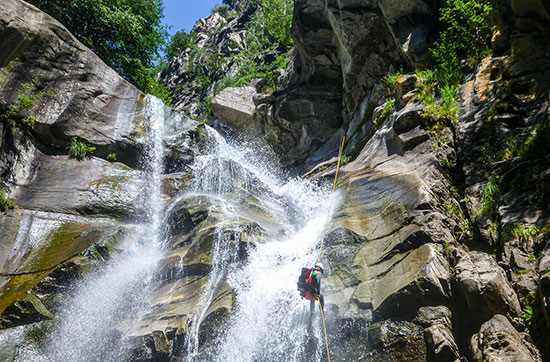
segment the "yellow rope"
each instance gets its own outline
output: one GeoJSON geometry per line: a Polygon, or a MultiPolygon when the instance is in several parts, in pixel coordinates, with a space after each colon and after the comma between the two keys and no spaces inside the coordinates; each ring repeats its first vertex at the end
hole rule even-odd
{"type": "Polygon", "coordinates": [[[338,158],[337,165],[332,191],[330,196],[329,205],[329,209],[325,223],[322,239],[321,243],[321,247],[319,253],[318,261],[316,262],[320,262],[321,257],[323,249],[325,236],[328,226],[330,214],[330,210],[332,209],[332,204],[333,196],[336,186],[341,160],[341,158],[344,146],[345,140],[345,133],[339,150],[339,153],[338,158]]]}
{"type": "Polygon", "coordinates": [[[323,308],[322,307],[319,298],[318,298],[320,310],[321,312],[323,324],[325,339],[325,341],[327,353],[328,362],[330,362],[331,361],[329,349],[328,344],[328,340],[326,326],[323,308]]]}
{"type": "MultiPolygon", "coordinates": [[[[329,207],[323,233],[320,250],[319,253],[318,262],[320,262],[321,257],[323,249],[326,232],[328,227],[330,212],[332,208],[332,204],[333,196],[336,186],[342,154],[344,146],[345,140],[345,133],[339,150],[337,165],[332,191],[330,196],[329,207]]],[[[323,309],[320,302],[319,297],[318,298],[319,305],[322,317],[324,331],[325,341],[327,353],[328,362],[331,362],[330,356],[326,326],[325,318],[323,309]]]]}

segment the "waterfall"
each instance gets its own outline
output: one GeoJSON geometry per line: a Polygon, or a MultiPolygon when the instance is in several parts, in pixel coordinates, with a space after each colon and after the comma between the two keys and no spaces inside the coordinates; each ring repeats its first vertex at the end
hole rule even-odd
{"type": "Polygon", "coordinates": [[[49,337],[49,344],[40,359],[47,361],[111,361],[124,360],[125,346],[120,343],[120,336],[115,330],[116,324],[134,313],[141,304],[146,303],[147,288],[155,274],[157,262],[163,257],[161,228],[162,207],[161,190],[163,163],[163,145],[162,140],[164,125],[164,104],[158,99],[149,95],[146,100],[145,120],[148,131],[148,143],[142,161],[143,168],[142,193],[144,199],[135,202],[144,204],[144,222],[134,225],[134,232],[123,241],[125,252],[119,255],[114,255],[101,270],[90,273],[77,287],[72,296],[64,303],[58,316],[59,323],[49,337]]]}
{"type": "Polygon", "coordinates": [[[281,217],[285,232],[268,235],[267,239],[257,244],[244,264],[236,261],[235,250],[231,250],[228,242],[219,234],[214,247],[210,282],[198,308],[187,342],[187,361],[301,361],[307,344],[321,345],[315,355],[308,355],[308,361],[321,359],[322,341],[318,312],[310,314],[309,302],[301,299],[296,290],[296,282],[301,266],[312,265],[317,260],[319,243],[328,211],[328,192],[304,180],[298,179],[286,180],[277,173],[277,168],[259,157],[262,151],[248,145],[231,144],[210,128],[209,132],[215,143],[210,152],[197,158],[193,167],[196,177],[190,192],[207,194],[222,200],[226,218],[236,218],[240,216],[231,206],[229,195],[236,190],[243,189],[258,198],[262,205],[281,217]],[[218,286],[224,277],[236,294],[236,307],[222,335],[215,341],[210,341],[214,346],[208,355],[199,352],[199,329],[218,286]]]}
{"type": "MultiPolygon", "coordinates": [[[[172,127],[165,119],[165,108],[158,98],[147,96],[145,111],[145,125],[148,141],[142,162],[142,198],[134,202],[143,209],[142,221],[131,226],[132,232],[125,236],[120,247],[124,252],[114,254],[103,266],[85,276],[56,312],[57,320],[48,334],[46,347],[27,352],[21,361],[127,361],[135,339],[125,338],[122,331],[135,330],[151,316],[153,295],[159,289],[159,265],[169,259],[174,235],[169,234],[168,219],[181,202],[195,198],[211,203],[207,216],[213,229],[212,247],[210,251],[211,267],[192,315],[187,316],[189,325],[182,346],[172,347],[174,361],[302,361],[307,353],[307,361],[318,361],[322,358],[323,338],[318,310],[310,313],[309,302],[300,298],[295,284],[302,266],[310,266],[317,261],[320,240],[329,210],[329,189],[299,178],[288,178],[261,145],[227,140],[211,128],[206,127],[209,140],[208,149],[195,157],[190,167],[191,177],[190,184],[171,199],[163,199],[162,186],[165,131],[172,127]],[[205,337],[202,329],[222,288],[232,290],[234,304],[219,333],[205,337]],[[246,258],[242,256],[241,236],[249,237],[246,258]],[[257,235],[250,232],[250,226],[259,231],[257,235]]],[[[185,275],[186,259],[180,256],[171,266],[169,279],[185,275]]],[[[180,286],[177,280],[168,292],[173,295],[180,286]]]]}

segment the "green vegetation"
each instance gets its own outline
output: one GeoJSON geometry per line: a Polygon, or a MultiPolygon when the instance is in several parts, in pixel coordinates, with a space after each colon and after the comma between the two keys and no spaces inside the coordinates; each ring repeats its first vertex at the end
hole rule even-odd
{"type": "Polygon", "coordinates": [[[442,244],[445,251],[446,255],[448,259],[450,258],[452,253],[451,254],[450,246],[449,242],[445,240],[443,240],[442,244]]]}
{"type": "MultiPolygon", "coordinates": [[[[431,52],[434,62],[434,69],[417,70],[416,99],[420,100],[424,106],[423,116],[431,120],[427,132],[432,140],[434,150],[448,142],[444,130],[450,126],[450,122],[455,121],[460,109],[456,101],[457,85],[463,80],[464,75],[461,69],[461,61],[465,59],[472,61],[488,53],[490,41],[489,15],[492,9],[489,0],[449,0],[446,7],[441,9],[440,21],[444,27],[431,52]]],[[[399,72],[385,77],[383,83],[386,88],[393,88],[399,76],[399,72]]]]}
{"type": "MultiPolygon", "coordinates": [[[[516,239],[526,250],[529,249],[529,246],[536,242],[538,236],[546,232],[550,231],[550,225],[546,225],[542,227],[538,227],[535,225],[530,225],[522,223],[518,223],[514,224],[503,226],[502,236],[504,240],[516,239]]],[[[533,255],[533,259],[537,259],[537,257],[533,255]]]]}
{"type": "Polygon", "coordinates": [[[514,267],[513,270],[514,275],[518,277],[527,273],[527,270],[522,268],[518,268],[514,267]]]}
{"type": "Polygon", "coordinates": [[[529,326],[531,326],[533,318],[533,310],[532,306],[527,306],[529,307],[524,308],[522,312],[521,316],[525,323],[529,326]]]}
{"type": "Polygon", "coordinates": [[[67,150],[70,157],[80,160],[82,160],[86,157],[89,157],[90,154],[96,150],[96,148],[89,145],[82,141],[77,138],[79,137],[74,137],[71,139],[71,143],[67,150]]]}
{"type": "Polygon", "coordinates": [[[117,159],[117,154],[115,153],[111,153],[107,155],[106,159],[109,161],[116,161],[117,159]]]}
{"type": "Polygon", "coordinates": [[[489,20],[489,15],[492,10],[491,1],[487,0],[447,0],[447,7],[442,8],[440,20],[446,28],[440,34],[439,39],[431,50],[432,55],[437,64],[436,70],[438,79],[444,84],[455,84],[461,81],[464,76],[460,68],[460,61],[465,58],[475,59],[489,52],[490,38],[491,34],[489,20]]]}
{"type": "Polygon", "coordinates": [[[457,224],[454,230],[455,235],[459,241],[464,235],[470,235],[473,231],[473,225],[466,216],[459,202],[452,198],[443,200],[443,205],[445,209],[448,216],[453,219],[456,220],[457,224]]]}
{"type": "MultiPolygon", "coordinates": [[[[215,94],[228,87],[236,87],[246,83],[255,78],[263,78],[262,91],[268,93],[273,92],[277,87],[277,80],[281,69],[286,69],[286,59],[293,44],[290,30],[293,14],[293,0],[256,0],[256,8],[245,25],[246,30],[245,49],[235,43],[232,47],[234,53],[228,55],[213,47],[205,46],[200,48],[195,42],[196,34],[188,34],[183,31],[176,33],[169,41],[165,51],[169,59],[189,48],[189,61],[185,68],[186,81],[194,83],[200,92],[204,92],[202,101],[203,111],[206,116],[210,115],[211,97],[206,97],[206,90],[210,91],[209,86],[217,82],[215,94]],[[236,73],[228,74],[229,65],[237,69],[236,73]]],[[[234,16],[235,12],[229,13],[230,1],[224,1],[222,5],[218,5],[211,9],[213,13],[217,12],[225,17],[234,16]]]]}
{"type": "Polygon", "coordinates": [[[395,88],[397,81],[402,74],[403,76],[403,70],[401,70],[395,73],[391,73],[385,76],[382,81],[383,83],[384,88],[392,90],[395,88]]]}
{"type": "Polygon", "coordinates": [[[204,111],[204,112],[206,115],[210,115],[212,112],[211,105],[213,97],[212,96],[208,96],[203,99],[202,103],[204,111]]]}
{"type": "Polygon", "coordinates": [[[237,61],[240,65],[240,68],[234,76],[226,76],[218,85],[216,89],[216,94],[228,87],[236,87],[245,83],[254,78],[261,78],[266,81],[262,91],[273,91],[276,86],[275,82],[276,82],[277,71],[280,69],[286,69],[286,58],[289,53],[285,53],[275,56],[275,60],[269,64],[257,63],[251,59],[250,54],[246,51],[237,56],[237,61]]]}
{"type": "Polygon", "coordinates": [[[217,13],[224,17],[225,17],[228,15],[230,11],[230,7],[227,5],[225,5],[215,4],[213,8],[211,10],[211,14],[213,14],[217,13]]]}
{"type": "Polygon", "coordinates": [[[293,44],[290,29],[293,13],[293,0],[258,0],[258,8],[251,16],[249,21],[246,25],[247,32],[246,39],[247,49],[229,57],[238,64],[239,69],[235,75],[225,76],[216,88],[216,94],[228,87],[235,87],[246,83],[253,78],[261,78],[265,80],[263,91],[272,92],[276,87],[276,79],[278,75],[278,70],[285,69],[287,65],[286,60],[289,51],[293,44]],[[265,63],[256,59],[263,59],[264,55],[281,47],[286,51],[275,56],[273,62],[265,63]]]}
{"type": "Polygon", "coordinates": [[[204,89],[219,78],[223,73],[223,66],[225,62],[224,56],[215,49],[198,48],[194,43],[190,55],[190,63],[186,66],[185,70],[190,78],[195,80],[198,84],[200,90],[204,89]]]}
{"type": "Polygon", "coordinates": [[[85,45],[91,49],[107,64],[114,69],[123,77],[145,92],[159,96],[167,101],[167,93],[154,77],[154,63],[159,57],[159,51],[166,41],[167,33],[165,27],[160,24],[163,17],[163,8],[161,0],[31,0],[31,2],[58,20],[64,25],[85,45]]]}
{"type": "Polygon", "coordinates": [[[342,155],[341,158],[340,164],[341,166],[345,165],[350,162],[352,158],[351,155],[342,155]]]}
{"type": "Polygon", "coordinates": [[[18,93],[18,97],[15,103],[9,105],[6,112],[3,116],[7,118],[8,123],[13,127],[17,124],[23,125],[25,127],[30,128],[34,128],[35,118],[31,115],[27,114],[30,109],[35,106],[35,102],[43,95],[49,95],[53,94],[53,91],[38,91],[38,86],[37,81],[35,79],[22,84],[18,93]]]}
{"type": "Polygon", "coordinates": [[[7,197],[4,190],[0,189],[0,212],[6,213],[9,209],[13,209],[15,206],[15,202],[7,197]]]}
{"type": "Polygon", "coordinates": [[[424,116],[428,117],[434,120],[444,120],[449,121],[456,120],[459,110],[458,104],[456,102],[456,94],[458,87],[457,85],[444,84],[442,87],[437,80],[437,73],[432,70],[425,70],[423,71],[417,70],[416,74],[418,79],[416,86],[416,98],[421,101],[425,108],[424,111],[424,116]]]}
{"type": "Polygon", "coordinates": [[[293,45],[293,40],[291,36],[290,29],[292,23],[294,2],[291,0],[257,0],[258,8],[251,16],[250,20],[247,24],[247,44],[255,43],[264,49],[271,47],[275,41],[279,45],[288,49],[293,45]]]}
{"type": "Polygon", "coordinates": [[[387,99],[380,114],[373,120],[373,124],[376,130],[379,128],[381,124],[380,124],[391,112],[394,108],[395,104],[395,98],[391,98],[387,99]]]}
{"type": "Polygon", "coordinates": [[[186,33],[184,29],[176,32],[168,41],[165,48],[165,54],[168,60],[170,60],[175,57],[179,55],[186,49],[192,46],[196,39],[197,33],[186,33]]]}
{"type": "Polygon", "coordinates": [[[496,178],[493,174],[489,179],[488,183],[486,185],[483,190],[481,202],[482,202],[482,206],[481,213],[495,219],[498,213],[498,208],[500,201],[501,194],[499,184],[498,186],[496,178]]]}

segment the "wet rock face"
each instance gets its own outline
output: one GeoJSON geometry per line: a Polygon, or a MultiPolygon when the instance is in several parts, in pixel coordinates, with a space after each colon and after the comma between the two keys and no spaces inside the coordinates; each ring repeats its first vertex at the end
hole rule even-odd
{"type": "MultiPolygon", "coordinates": [[[[2,111],[15,102],[24,83],[36,82],[36,92],[49,91],[35,99],[35,105],[26,113],[36,119],[33,129],[16,124],[12,126],[2,115],[0,125],[1,143],[0,154],[1,186],[17,204],[16,208],[0,215],[0,328],[14,327],[53,318],[59,304],[73,286],[73,282],[102,264],[113,254],[125,252],[121,242],[139,232],[135,222],[147,220],[148,214],[144,208],[148,195],[143,193],[144,175],[150,172],[144,163],[151,123],[151,100],[109,68],[88,49],[81,45],[61,24],[24,1],[11,0],[3,2],[0,18],[0,102],[2,111]],[[67,147],[73,136],[97,148],[92,154],[80,160],[69,157],[67,147]]],[[[160,135],[164,149],[166,172],[171,172],[160,180],[167,200],[189,185],[189,167],[197,153],[205,150],[210,141],[205,128],[192,121],[182,119],[165,106],[157,110],[165,123],[160,135]]],[[[230,295],[225,289],[219,304],[213,311],[223,308],[230,309],[230,295]]],[[[195,268],[195,275],[209,272],[195,268]]],[[[197,289],[180,293],[186,297],[197,289]]],[[[191,299],[190,305],[195,306],[199,299],[191,299]]]]}
{"type": "MultiPolygon", "coordinates": [[[[548,344],[539,328],[550,321],[550,256],[547,233],[532,231],[549,223],[547,137],[535,138],[527,158],[517,154],[498,161],[488,150],[508,146],[500,141],[545,134],[549,114],[548,83],[548,5],[542,1],[503,1],[506,10],[497,12],[493,37],[494,56],[486,58],[459,91],[462,113],[459,119],[444,131],[448,143],[435,145],[429,133],[432,122],[415,96],[416,75],[409,74],[398,79],[395,106],[383,118],[385,94],[379,79],[391,70],[423,63],[433,31],[439,1],[336,1],[296,0],[294,28],[296,47],[282,92],[266,96],[250,86],[223,91],[211,103],[215,115],[235,129],[265,138],[287,165],[316,167],[316,177],[331,176],[340,139],[347,134],[346,153],[356,158],[342,166],[335,199],[336,210],[326,238],[323,260],[328,273],[323,282],[330,342],[340,360],[411,361],[449,361],[466,360],[541,361],[538,350],[548,344]],[[502,193],[492,215],[480,213],[491,174],[502,193]],[[532,320],[521,321],[522,314],[532,310],[532,320]],[[445,161],[457,161],[450,168],[445,161]]],[[[20,207],[0,217],[0,328],[10,327],[51,318],[55,298],[66,293],[73,279],[118,250],[117,242],[133,229],[127,222],[141,217],[137,184],[143,171],[136,169],[147,131],[142,94],[103,65],[56,22],[22,1],[5,0],[0,27],[0,102],[14,102],[21,84],[35,78],[43,89],[56,89],[57,95],[43,95],[31,111],[38,121],[31,135],[0,122],[2,176],[9,176],[11,194],[20,207]],[[63,154],[71,136],[78,136],[98,148],[96,156],[79,162],[63,154]],[[107,153],[117,153],[121,162],[106,162],[107,153]]],[[[257,179],[245,187],[240,182],[244,170],[237,163],[207,164],[231,170],[230,176],[213,186],[206,181],[200,188],[217,187],[227,190],[227,203],[243,218],[231,218],[216,200],[200,194],[174,200],[180,190],[190,187],[190,164],[209,142],[206,131],[192,122],[182,129],[165,130],[166,171],[163,198],[173,206],[165,230],[173,236],[159,270],[147,316],[136,325],[118,327],[136,346],[132,360],[164,360],[185,354],[182,348],[196,326],[193,316],[211,279],[213,245],[220,240],[233,248],[227,259],[245,262],[250,250],[268,235],[281,235],[293,210],[268,210],[257,198],[267,192],[257,179]]],[[[222,329],[235,305],[235,295],[223,278],[214,290],[196,338],[203,347],[222,329]]],[[[214,42],[220,51],[231,53],[243,47],[242,18],[234,19],[224,26],[219,14],[197,23],[198,43],[214,42]]],[[[177,94],[177,107],[190,113],[201,112],[192,102],[205,94],[213,94],[215,85],[204,88],[191,87],[177,94]]],[[[174,89],[184,80],[189,51],[173,61],[164,79],[174,89]]],[[[232,1],[234,7],[246,8],[246,1],[232,1]]]]}

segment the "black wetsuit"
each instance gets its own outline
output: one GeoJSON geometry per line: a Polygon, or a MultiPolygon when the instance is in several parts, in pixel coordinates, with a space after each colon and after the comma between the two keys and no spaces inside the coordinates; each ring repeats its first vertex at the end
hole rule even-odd
{"type": "Polygon", "coordinates": [[[310,268],[303,267],[300,277],[298,281],[298,288],[301,296],[311,301],[310,306],[312,311],[314,307],[314,301],[318,298],[322,307],[324,308],[324,301],[323,297],[320,293],[321,285],[322,273],[310,268]],[[310,282],[306,282],[310,279],[311,278],[310,282]],[[311,274],[314,273],[314,275],[311,274]]]}
{"type": "MultiPolygon", "coordinates": [[[[315,271],[315,276],[314,274],[311,278],[311,284],[307,285],[310,286],[309,290],[311,295],[315,297],[319,296],[319,301],[322,308],[324,309],[324,299],[320,292],[321,290],[321,285],[322,273],[317,271],[315,271]]],[[[310,309],[313,310],[314,306],[314,302],[315,301],[311,300],[310,305],[310,309]]]]}

